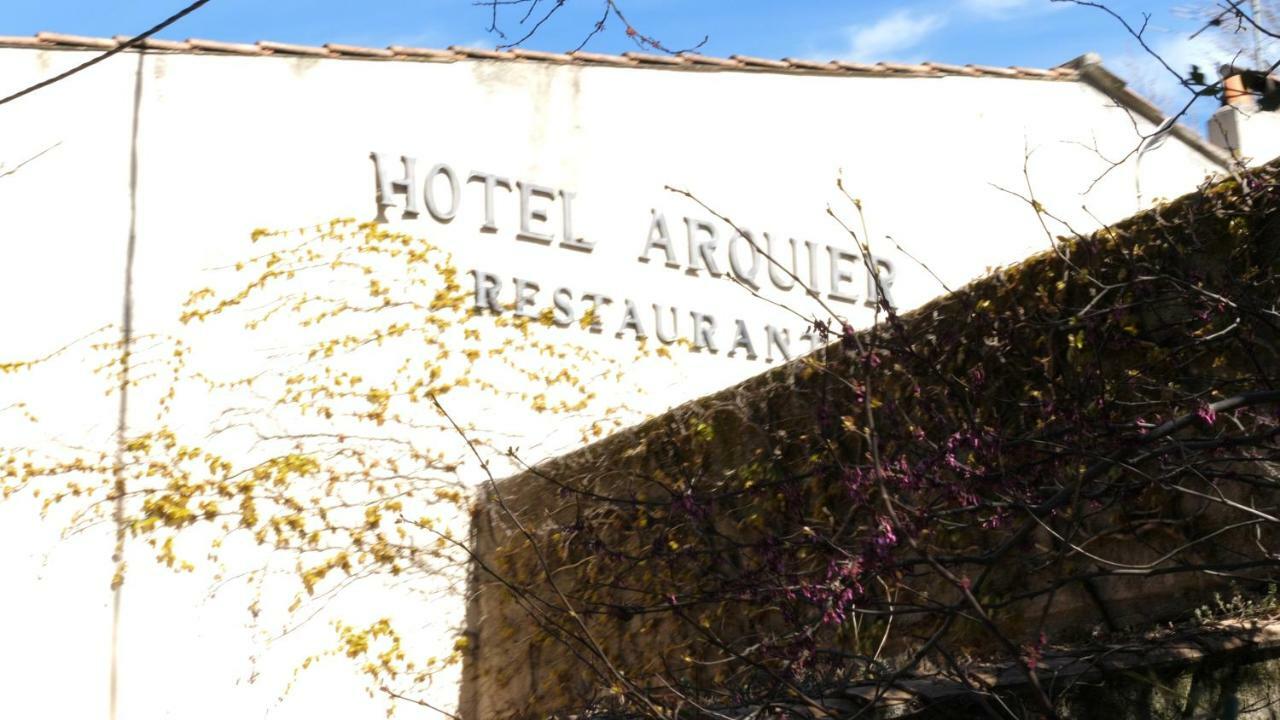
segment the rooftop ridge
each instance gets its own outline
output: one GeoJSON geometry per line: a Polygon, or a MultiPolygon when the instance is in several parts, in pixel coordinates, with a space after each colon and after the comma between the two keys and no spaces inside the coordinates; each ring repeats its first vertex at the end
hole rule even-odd
{"type": "MultiPolygon", "coordinates": [[[[773,59],[734,54],[728,57],[713,57],[690,52],[667,54],[628,52],[619,55],[580,51],[561,53],[515,48],[505,50],[452,46],[446,49],[410,47],[395,45],[384,48],[332,43],[316,46],[270,41],[243,43],[193,38],[182,41],[150,38],[135,43],[134,47],[159,54],[184,54],[268,57],[323,58],[380,62],[395,61],[448,63],[467,60],[582,66],[639,68],[709,72],[739,72],[852,77],[964,77],[1083,82],[1113,98],[1119,104],[1158,125],[1166,118],[1153,103],[1131,90],[1123,80],[1105,68],[1096,54],[1087,53],[1051,69],[974,64],[878,62],[870,63],[840,60],[823,61],[792,57],[773,59]]],[[[17,48],[25,49],[111,51],[129,43],[129,36],[95,37],[41,31],[32,36],[0,36],[0,49],[17,48]]],[[[1235,167],[1230,154],[1208,142],[1195,131],[1179,123],[1169,129],[1176,136],[1225,169],[1235,167]]]]}
{"type": "MultiPolygon", "coordinates": [[[[931,77],[954,76],[1032,79],[1037,80],[1079,80],[1079,70],[1065,65],[1048,69],[971,64],[965,65],[926,62],[913,64],[891,62],[863,63],[838,60],[824,61],[790,57],[779,60],[738,55],[714,57],[693,53],[663,55],[629,52],[620,55],[585,52],[558,53],[516,48],[505,50],[452,46],[446,49],[408,47],[395,45],[384,48],[331,43],[315,46],[261,40],[251,44],[192,38],[182,41],[149,38],[134,45],[149,52],[242,56],[307,57],[377,61],[453,62],[464,60],[495,60],[552,64],[714,71],[736,71],[856,76],[931,77]]],[[[128,43],[128,36],[92,37],[40,31],[33,36],[0,36],[0,48],[63,50],[111,50],[128,43]]]]}

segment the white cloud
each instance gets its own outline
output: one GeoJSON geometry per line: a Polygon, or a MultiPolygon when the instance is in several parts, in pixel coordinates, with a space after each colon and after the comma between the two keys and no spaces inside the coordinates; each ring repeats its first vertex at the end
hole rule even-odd
{"type": "Polygon", "coordinates": [[[946,24],[946,18],[939,14],[923,14],[900,10],[865,26],[853,26],[849,28],[849,46],[844,56],[850,60],[867,61],[899,59],[894,56],[916,47],[928,37],[946,24]]]}
{"type": "Polygon", "coordinates": [[[972,18],[996,22],[1042,16],[1072,10],[1073,4],[1065,2],[1055,2],[1051,0],[962,0],[955,4],[972,18]]]}
{"type": "MultiPolygon", "coordinates": [[[[1109,61],[1104,57],[1104,61],[1136,91],[1168,112],[1180,111],[1190,98],[1189,92],[1172,73],[1157,60],[1137,47],[1109,61]]],[[[1160,38],[1152,42],[1152,47],[1168,66],[1184,77],[1192,65],[1198,66],[1210,84],[1218,79],[1217,70],[1218,64],[1228,61],[1231,56],[1215,44],[1213,40],[1203,35],[1192,40],[1176,36],[1160,38]]],[[[1213,106],[1214,100],[1201,100],[1202,105],[1213,106]]]]}
{"type": "Polygon", "coordinates": [[[982,14],[998,14],[1023,7],[1029,5],[1029,0],[964,0],[963,4],[968,10],[982,14]]]}

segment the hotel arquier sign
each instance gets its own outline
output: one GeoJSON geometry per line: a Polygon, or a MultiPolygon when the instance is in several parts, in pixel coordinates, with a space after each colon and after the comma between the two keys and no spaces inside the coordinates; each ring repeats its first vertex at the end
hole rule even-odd
{"type": "MultiPolygon", "coordinates": [[[[673,273],[735,282],[751,293],[805,293],[822,299],[834,310],[876,307],[881,296],[891,303],[896,270],[892,261],[880,255],[868,261],[855,251],[771,232],[760,233],[699,217],[669,217],[662,209],[652,208],[648,228],[636,228],[637,264],[662,267],[673,273]]],[[[546,285],[537,278],[503,274],[478,266],[467,271],[474,284],[472,296],[476,310],[538,318],[550,311],[553,324],[563,328],[583,321],[591,332],[627,339],[655,339],[666,346],[684,339],[693,350],[753,361],[791,360],[800,351],[813,351],[822,341],[810,327],[795,331],[772,324],[757,325],[743,318],[723,318],[693,307],[681,307],[659,297],[617,297],[586,285],[546,285]]],[[[484,209],[477,233],[547,248],[547,252],[565,252],[591,256],[597,243],[575,223],[576,192],[477,170],[462,172],[445,163],[427,167],[411,156],[372,152],[379,220],[388,221],[388,210],[397,207],[403,220],[428,218],[441,225],[455,222],[463,205],[475,203],[484,209]]]]}

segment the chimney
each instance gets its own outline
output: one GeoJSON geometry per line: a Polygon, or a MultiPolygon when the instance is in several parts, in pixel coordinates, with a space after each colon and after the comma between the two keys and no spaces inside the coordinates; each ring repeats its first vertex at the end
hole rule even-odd
{"type": "Polygon", "coordinates": [[[1279,79],[1261,72],[1237,68],[1231,65],[1225,65],[1219,70],[1223,85],[1223,105],[1213,114],[1208,123],[1209,141],[1223,148],[1249,167],[1263,164],[1280,155],[1280,89],[1279,79]]]}
{"type": "Polygon", "coordinates": [[[1246,89],[1242,75],[1238,73],[1233,73],[1223,78],[1223,86],[1224,90],[1223,101],[1225,105],[1248,109],[1256,108],[1257,104],[1252,94],[1246,89]]]}

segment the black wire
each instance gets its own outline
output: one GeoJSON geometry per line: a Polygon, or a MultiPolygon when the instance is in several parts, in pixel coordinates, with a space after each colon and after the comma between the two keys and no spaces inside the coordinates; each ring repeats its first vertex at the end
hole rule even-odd
{"type": "Polygon", "coordinates": [[[198,0],[155,26],[108,51],[94,58],[53,77],[40,82],[0,99],[0,106],[60,81],[109,58],[116,54],[138,45],[153,35],[161,31],[207,4],[211,0],[198,0]]]}

